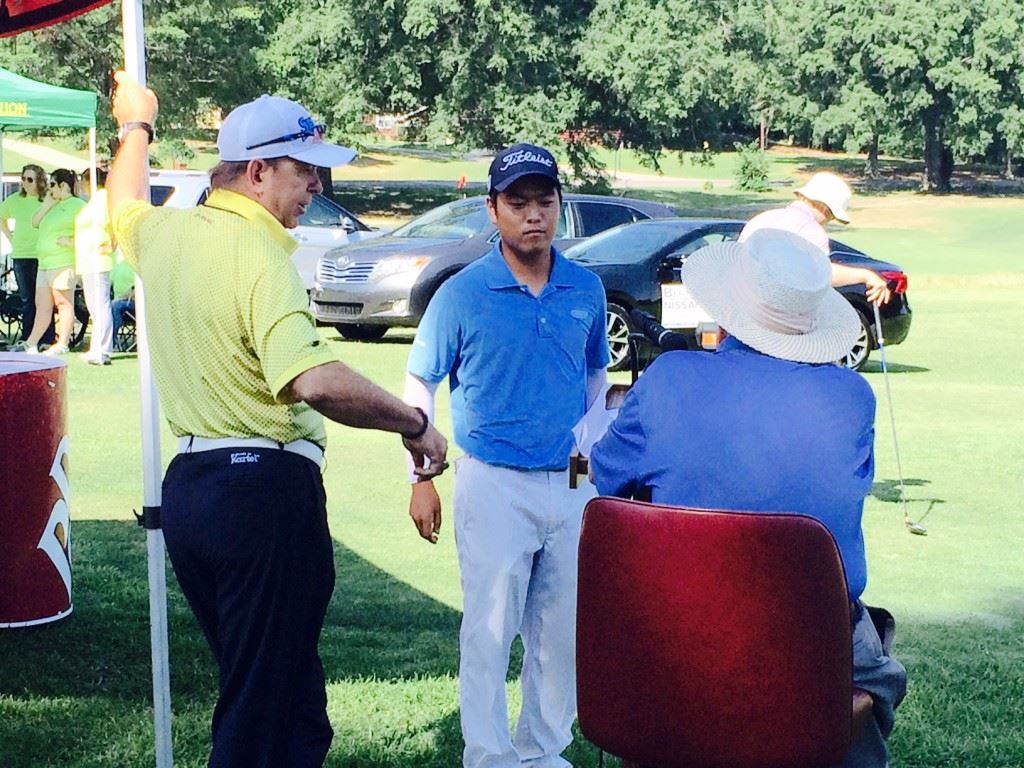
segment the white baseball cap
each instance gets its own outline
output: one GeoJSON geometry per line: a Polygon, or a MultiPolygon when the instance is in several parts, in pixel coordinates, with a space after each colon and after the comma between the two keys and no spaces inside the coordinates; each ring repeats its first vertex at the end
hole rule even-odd
{"type": "Polygon", "coordinates": [[[827,206],[836,220],[844,224],[849,224],[849,216],[847,209],[852,196],[852,191],[845,181],[835,174],[824,172],[820,172],[813,175],[803,187],[796,189],[795,193],[813,201],[819,202],[827,206]]]}
{"type": "Polygon", "coordinates": [[[255,100],[239,106],[230,112],[221,125],[217,141],[220,161],[241,161],[287,157],[316,166],[330,168],[344,165],[352,161],[357,154],[354,149],[322,141],[327,126],[315,123],[308,110],[296,102],[280,97],[264,95],[255,100]]]}

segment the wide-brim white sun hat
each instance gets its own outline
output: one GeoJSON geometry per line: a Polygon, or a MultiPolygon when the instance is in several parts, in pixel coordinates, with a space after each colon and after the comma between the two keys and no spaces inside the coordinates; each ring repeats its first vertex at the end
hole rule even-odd
{"type": "Polygon", "coordinates": [[[287,157],[315,166],[329,168],[345,165],[356,157],[356,150],[323,141],[325,126],[315,123],[311,115],[302,105],[286,98],[265,95],[234,109],[223,121],[218,136],[218,148],[220,161],[241,161],[287,157]]]}
{"type": "Polygon", "coordinates": [[[744,242],[715,243],[690,254],[681,267],[681,279],[697,303],[727,332],[748,346],[769,356],[804,363],[825,363],[838,361],[850,351],[861,330],[861,319],[846,299],[831,287],[831,263],[822,251],[803,238],[783,230],[765,229],[756,232],[744,242]]]}
{"type": "Polygon", "coordinates": [[[822,203],[827,206],[836,220],[847,225],[850,221],[848,208],[853,192],[843,179],[834,174],[826,172],[820,172],[813,175],[803,187],[794,190],[794,192],[810,200],[822,203]]]}

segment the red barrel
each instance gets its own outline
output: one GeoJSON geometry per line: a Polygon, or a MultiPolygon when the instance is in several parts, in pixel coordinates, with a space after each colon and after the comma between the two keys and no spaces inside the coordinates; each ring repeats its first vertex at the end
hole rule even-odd
{"type": "Polygon", "coordinates": [[[66,366],[62,361],[35,355],[0,353],[0,628],[37,625],[61,619],[72,612],[70,543],[69,488],[67,471],[66,394],[66,366]]]}

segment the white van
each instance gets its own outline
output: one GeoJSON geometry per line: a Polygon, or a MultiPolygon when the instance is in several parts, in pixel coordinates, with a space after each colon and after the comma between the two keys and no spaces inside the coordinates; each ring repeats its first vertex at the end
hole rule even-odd
{"type": "MultiPolygon", "coordinates": [[[[322,195],[315,195],[296,228],[289,230],[300,244],[293,255],[293,260],[307,292],[312,288],[318,258],[329,249],[381,236],[385,232],[370,228],[349,211],[322,195]]],[[[152,170],[151,175],[151,200],[154,205],[166,205],[178,208],[188,208],[202,203],[209,194],[209,176],[206,172],[186,170],[152,170]]],[[[17,193],[20,187],[19,174],[3,174],[4,196],[17,193]]],[[[5,238],[0,237],[0,266],[5,262],[11,247],[5,238]]]]}

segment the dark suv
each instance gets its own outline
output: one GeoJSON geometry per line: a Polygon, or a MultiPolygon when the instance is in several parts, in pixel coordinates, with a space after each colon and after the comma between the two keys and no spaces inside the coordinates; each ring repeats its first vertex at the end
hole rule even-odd
{"type": "MultiPolygon", "coordinates": [[[[346,339],[373,339],[382,337],[390,326],[416,327],[436,289],[448,278],[489,251],[499,236],[487,213],[484,195],[452,202],[429,211],[386,236],[367,242],[353,244],[330,250],[319,259],[311,296],[311,307],[318,320],[335,325],[346,339]]],[[[678,216],[677,210],[671,206],[637,199],[575,194],[565,194],[554,244],[561,249],[615,226],[653,218],[678,216]]]]}

